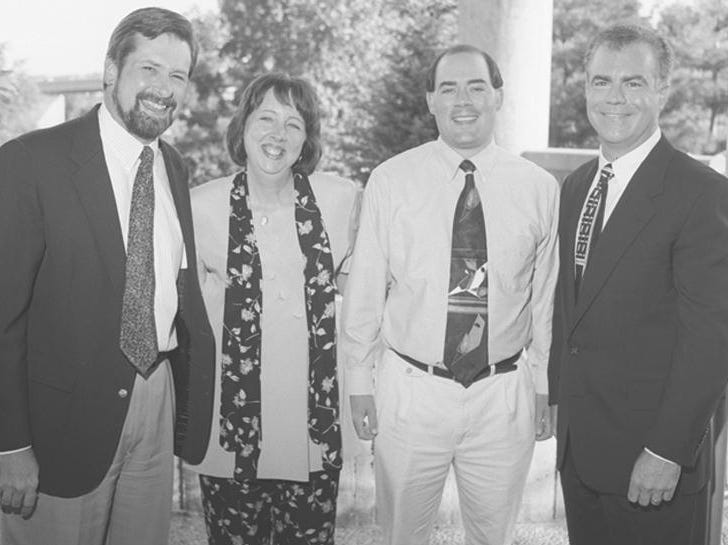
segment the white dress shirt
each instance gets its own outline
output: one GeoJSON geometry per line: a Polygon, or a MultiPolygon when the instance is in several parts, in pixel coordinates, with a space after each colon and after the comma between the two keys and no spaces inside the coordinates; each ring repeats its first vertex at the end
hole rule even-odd
{"type": "MultiPolygon", "coordinates": [[[[182,235],[162,154],[156,140],[149,145],[154,152],[153,176],[154,180],[154,259],[155,281],[155,319],[159,351],[164,352],[176,348],[177,340],[174,322],[178,307],[177,279],[180,269],[186,267],[186,257],[182,235]]],[[[99,124],[102,144],[115,199],[125,248],[127,241],[132,189],[143,145],[112,117],[106,106],[103,103],[99,111],[99,124]]]]}
{"type": "MultiPolygon", "coordinates": [[[[606,227],[608,220],[634,174],[661,138],[661,132],[658,128],[647,140],[634,149],[617,159],[610,161],[605,158],[601,149],[599,153],[599,161],[597,171],[587,194],[590,194],[598,182],[602,168],[608,163],[612,164],[614,176],[608,183],[607,198],[605,204],[603,225],[602,230],[606,227]]],[[[584,213],[585,200],[581,215],[584,213]]]]}
{"type": "MultiPolygon", "coordinates": [[[[363,197],[359,231],[352,261],[343,308],[343,330],[341,348],[346,365],[348,394],[371,394],[373,390],[373,368],[383,345],[428,364],[442,366],[447,314],[453,216],[465,177],[459,166],[463,158],[440,139],[409,150],[388,160],[372,172],[363,197]]],[[[536,392],[547,393],[547,365],[551,340],[551,324],[554,292],[558,267],[558,185],[553,176],[529,161],[492,144],[469,159],[476,165],[475,183],[481,197],[485,218],[488,258],[488,355],[491,364],[507,358],[524,348],[534,372],[536,392]]]]}

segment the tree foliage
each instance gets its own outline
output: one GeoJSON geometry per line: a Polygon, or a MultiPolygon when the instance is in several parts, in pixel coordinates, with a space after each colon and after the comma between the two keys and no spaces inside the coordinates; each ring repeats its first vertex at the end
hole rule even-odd
{"type": "Polygon", "coordinates": [[[434,121],[428,110],[425,98],[425,75],[434,58],[440,50],[456,41],[457,16],[456,1],[410,0],[400,3],[395,17],[389,17],[398,21],[388,37],[392,46],[383,52],[383,73],[364,82],[367,91],[359,94],[358,107],[365,115],[356,120],[356,125],[348,127],[347,132],[352,136],[346,140],[344,151],[357,177],[363,178],[378,164],[389,157],[436,137],[437,131],[434,121]]]}
{"type": "Polygon", "coordinates": [[[549,145],[555,147],[569,147],[592,148],[597,147],[596,136],[587,119],[584,94],[584,79],[583,58],[590,39],[608,21],[639,21],[640,0],[613,0],[609,2],[593,2],[589,0],[554,0],[551,87],[551,100],[549,138],[549,145]]]}
{"type": "Polygon", "coordinates": [[[421,77],[437,49],[450,42],[456,29],[455,0],[256,0],[221,0],[219,16],[197,17],[194,21],[201,39],[202,53],[195,76],[192,96],[174,132],[177,144],[192,162],[196,184],[234,169],[224,152],[223,135],[244,87],[258,74],[276,70],[307,78],[314,86],[321,102],[324,155],[320,168],[364,181],[372,167],[397,152],[431,138],[435,132],[425,105],[421,77]]]}
{"type": "Polygon", "coordinates": [[[10,66],[4,55],[4,47],[0,43],[0,144],[34,128],[36,109],[39,97],[39,92],[37,86],[22,70],[20,65],[10,66]]]}
{"type": "MultiPolygon", "coordinates": [[[[677,67],[673,74],[669,100],[661,115],[661,127],[668,138],[678,147],[693,153],[714,153],[725,145],[725,120],[728,109],[728,17],[723,0],[697,0],[692,3],[677,1],[652,14],[652,20],[660,32],[668,38],[675,52],[677,67]]],[[[615,0],[610,3],[595,3],[588,0],[554,0],[554,6],[550,135],[549,144],[556,147],[597,147],[596,136],[588,122],[585,109],[583,57],[590,38],[608,21],[633,21],[652,24],[639,16],[639,0],[615,0]]]]}
{"type": "MultiPolygon", "coordinates": [[[[319,167],[364,182],[372,168],[392,155],[435,137],[437,131],[424,99],[424,73],[438,51],[457,41],[457,0],[219,0],[220,12],[192,16],[201,44],[201,53],[187,104],[169,133],[192,166],[194,184],[234,171],[224,144],[224,134],[244,87],[258,74],[276,69],[306,78],[313,84],[321,101],[324,155],[319,167]]],[[[685,151],[710,154],[723,146],[728,104],[728,13],[724,8],[725,0],[676,1],[652,14],[651,20],[673,42],[679,66],[674,74],[671,97],[662,115],[661,124],[669,138],[685,151]]],[[[585,113],[583,57],[589,38],[608,21],[639,20],[640,0],[614,0],[605,3],[586,0],[554,0],[550,133],[549,145],[559,147],[595,147],[598,143],[585,113]]],[[[7,66],[0,43],[0,142],[32,128],[39,91],[19,66],[7,66]]],[[[69,116],[86,109],[94,97],[77,96],[67,99],[69,116]]]]}
{"type": "Polygon", "coordinates": [[[728,14],[723,0],[699,0],[694,5],[674,4],[661,11],[659,28],[670,40],[676,53],[677,68],[673,76],[671,97],[664,111],[663,124],[675,144],[682,148],[699,153],[714,153],[725,146],[725,115],[728,110],[728,14]],[[718,131],[719,121],[723,122],[722,131],[718,131]]]}

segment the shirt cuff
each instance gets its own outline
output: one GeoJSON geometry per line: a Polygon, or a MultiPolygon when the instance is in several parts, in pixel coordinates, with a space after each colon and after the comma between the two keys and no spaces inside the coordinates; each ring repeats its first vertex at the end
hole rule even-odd
{"type": "Polygon", "coordinates": [[[644,450],[651,455],[658,459],[671,464],[678,466],[679,464],[673,461],[663,457],[655,453],[646,447],[644,447],[644,450]]]}
{"type": "Polygon", "coordinates": [[[18,449],[7,451],[0,451],[0,456],[8,454],[12,454],[24,451],[29,450],[32,448],[30,444],[28,446],[18,449]]]}

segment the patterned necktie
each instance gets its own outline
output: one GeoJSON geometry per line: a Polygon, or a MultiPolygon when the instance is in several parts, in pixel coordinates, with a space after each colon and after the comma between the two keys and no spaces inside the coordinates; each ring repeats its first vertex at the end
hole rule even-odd
{"type": "Polygon", "coordinates": [[[141,375],[146,377],[157,359],[158,350],[154,311],[154,299],[155,283],[153,233],[154,205],[153,166],[154,154],[150,146],[144,146],[140,156],[140,162],[133,185],[127,243],[126,276],[122,307],[120,343],[121,350],[141,375]]]}
{"type": "Polygon", "coordinates": [[[465,184],[457,203],[454,215],[446,335],[443,361],[459,383],[468,386],[472,381],[488,363],[487,304],[487,257],[486,234],[482,204],[474,180],[475,164],[465,159],[459,166],[465,173],[465,184]]]}
{"type": "Polygon", "coordinates": [[[581,283],[588,262],[589,256],[595,247],[602,230],[604,217],[604,212],[608,188],[608,183],[614,175],[611,163],[607,163],[601,170],[599,180],[589,195],[581,216],[575,244],[575,294],[577,298],[581,283]]]}

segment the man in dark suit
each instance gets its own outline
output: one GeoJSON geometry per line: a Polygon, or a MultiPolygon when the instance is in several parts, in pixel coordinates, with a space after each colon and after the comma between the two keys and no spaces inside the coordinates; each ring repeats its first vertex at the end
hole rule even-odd
{"type": "Polygon", "coordinates": [[[182,104],[198,52],[190,21],[169,10],[146,8],[131,13],[120,22],[111,37],[105,63],[103,103],[85,116],[52,128],[24,135],[0,147],[0,253],[6,257],[0,275],[0,501],[3,511],[1,542],[5,545],[71,544],[166,544],[170,521],[173,441],[184,458],[199,462],[205,452],[211,408],[213,344],[198,285],[186,169],[178,153],[158,137],[169,127],[182,104]],[[173,412],[176,405],[177,427],[173,431],[173,412]]]}
{"type": "Polygon", "coordinates": [[[586,99],[588,116],[600,139],[600,155],[568,176],[562,188],[560,230],[561,266],[554,317],[554,335],[549,366],[551,404],[558,404],[558,462],[561,473],[571,545],[697,544],[704,527],[700,515],[710,471],[709,423],[727,383],[728,370],[728,181],[715,172],[672,147],[660,133],[657,119],[667,97],[672,55],[668,44],[652,30],[632,25],[616,25],[598,33],[586,55],[586,99]]]}

